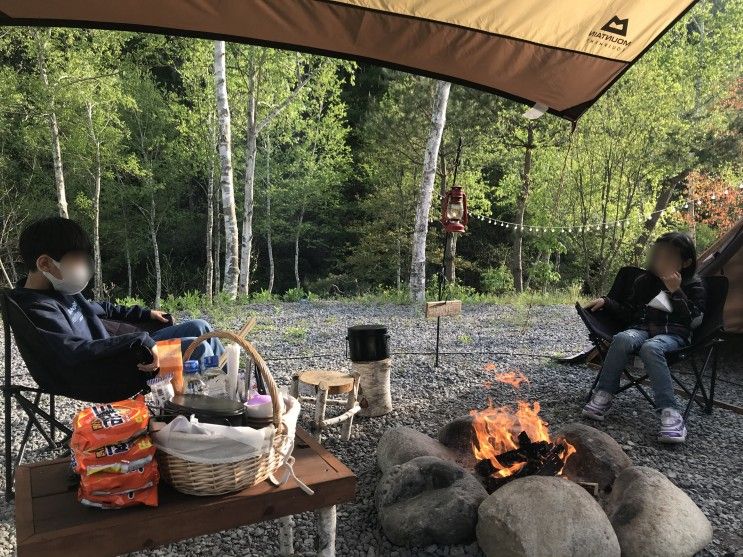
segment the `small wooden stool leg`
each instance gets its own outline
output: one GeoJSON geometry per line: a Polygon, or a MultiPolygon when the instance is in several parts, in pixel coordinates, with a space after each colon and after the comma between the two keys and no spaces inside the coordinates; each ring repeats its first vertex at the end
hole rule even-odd
{"type": "Polygon", "coordinates": [[[314,422],[315,430],[315,437],[318,442],[321,442],[323,425],[325,414],[329,387],[325,382],[321,382],[318,386],[315,410],[314,422]]]}
{"type": "Polygon", "coordinates": [[[335,557],[336,518],[336,506],[322,508],[315,512],[317,534],[316,541],[316,549],[318,557],[335,557]]]}
{"type": "Polygon", "coordinates": [[[280,555],[285,556],[289,556],[294,554],[294,549],[293,528],[294,524],[293,515],[283,517],[279,518],[279,541],[280,555]]]}
{"type": "Polygon", "coordinates": [[[299,400],[299,376],[298,374],[294,374],[292,378],[291,391],[291,396],[292,396],[298,400],[299,400]]]}
{"type": "MultiPolygon", "coordinates": [[[[353,389],[349,392],[347,402],[345,408],[347,411],[352,409],[356,405],[359,387],[359,379],[360,377],[358,373],[353,374],[354,380],[354,384],[353,389]]],[[[342,439],[347,442],[350,438],[354,416],[352,415],[344,422],[342,429],[342,439]]]]}

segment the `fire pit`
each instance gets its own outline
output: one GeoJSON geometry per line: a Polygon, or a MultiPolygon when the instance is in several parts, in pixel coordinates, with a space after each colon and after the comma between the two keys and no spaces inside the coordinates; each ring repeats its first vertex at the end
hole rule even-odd
{"type": "Polygon", "coordinates": [[[550,437],[547,423],[539,417],[540,404],[519,401],[516,411],[507,406],[496,407],[491,404],[485,410],[474,410],[469,413],[473,417],[472,428],[472,451],[477,461],[475,470],[487,491],[491,493],[513,479],[531,475],[551,476],[560,475],[567,460],[575,452],[575,448],[564,440],[555,443],[550,437]]]}

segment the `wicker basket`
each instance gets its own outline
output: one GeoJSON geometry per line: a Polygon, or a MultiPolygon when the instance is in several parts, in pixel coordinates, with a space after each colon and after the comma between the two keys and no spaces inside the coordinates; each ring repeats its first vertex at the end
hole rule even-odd
{"type": "Polygon", "coordinates": [[[283,464],[284,455],[288,453],[293,441],[288,434],[286,426],[282,422],[282,412],[278,389],[269,371],[266,363],[251,343],[235,334],[227,331],[213,331],[204,334],[195,339],[185,351],[184,360],[188,360],[198,345],[204,340],[215,337],[230,340],[238,344],[250,355],[261,375],[272,401],[273,413],[272,424],[276,429],[272,446],[268,452],[258,456],[253,456],[233,463],[219,464],[211,464],[195,463],[159,450],[157,456],[161,477],[179,491],[192,495],[207,496],[223,494],[240,490],[257,484],[265,480],[283,464]]]}

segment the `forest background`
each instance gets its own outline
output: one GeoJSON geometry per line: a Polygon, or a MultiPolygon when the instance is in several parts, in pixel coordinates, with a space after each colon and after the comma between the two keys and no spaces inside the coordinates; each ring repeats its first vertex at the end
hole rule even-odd
{"type": "Polygon", "coordinates": [[[548,114],[534,121],[522,117],[525,107],[488,93],[365,64],[261,47],[157,35],[70,29],[0,28],[0,280],[10,286],[24,274],[16,248],[20,229],[33,219],[58,213],[80,221],[95,241],[93,295],[178,309],[215,301],[358,297],[403,301],[435,298],[445,242],[439,224],[440,194],[453,185],[457,145],[463,143],[455,180],[467,193],[471,218],[467,233],[450,240],[446,265],[447,295],[471,299],[562,292],[570,296],[604,291],[619,265],[642,262],[654,236],[671,228],[690,232],[700,251],[743,215],[743,0],[702,0],[603,96],[575,126],[548,114]]]}

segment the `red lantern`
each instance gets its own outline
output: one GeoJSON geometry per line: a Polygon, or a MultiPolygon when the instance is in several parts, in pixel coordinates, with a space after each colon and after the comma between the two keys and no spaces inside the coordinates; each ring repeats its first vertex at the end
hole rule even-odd
{"type": "Polygon", "coordinates": [[[461,233],[465,232],[468,219],[466,195],[460,186],[453,186],[442,199],[442,210],[441,221],[446,231],[450,233],[461,233]]]}

